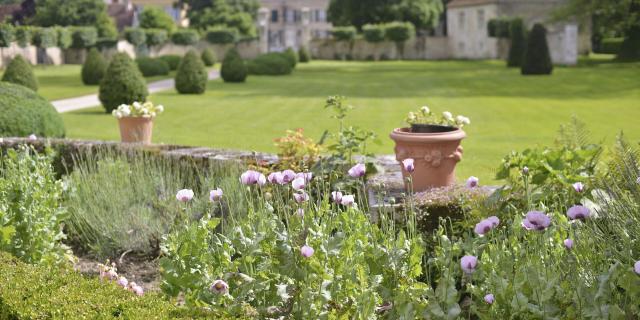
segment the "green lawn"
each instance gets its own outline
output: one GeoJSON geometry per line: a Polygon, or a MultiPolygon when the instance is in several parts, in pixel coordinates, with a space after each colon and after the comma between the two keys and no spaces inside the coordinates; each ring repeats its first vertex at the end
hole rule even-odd
{"type": "MultiPolygon", "coordinates": [[[[335,121],[323,107],[325,98],[336,94],[348,96],[355,108],[346,121],[373,130],[381,137],[382,145],[373,147],[376,153],[393,154],[393,142],[387,137],[392,128],[402,126],[407,112],[426,104],[436,111],[448,110],[471,117],[472,124],[467,128],[468,138],[464,141],[465,155],[458,172],[460,178],[475,175],[486,181],[490,181],[501,158],[511,150],[552,143],[560,124],[568,122],[573,114],[586,122],[596,138],[611,141],[620,130],[636,142],[640,137],[640,64],[589,63],[579,67],[555,69],[552,76],[521,76],[519,70],[506,68],[502,61],[341,62],[318,61],[299,67],[292,76],[276,77],[249,77],[247,84],[226,84],[221,81],[211,81],[205,95],[179,95],[173,90],[154,95],[152,101],[165,105],[167,111],[157,119],[154,136],[154,142],[268,151],[274,151],[273,140],[291,128],[304,128],[308,137],[319,138],[324,130],[337,128],[335,121]]],[[[70,137],[115,140],[119,138],[116,121],[99,108],[93,108],[63,115],[70,137]]]]}

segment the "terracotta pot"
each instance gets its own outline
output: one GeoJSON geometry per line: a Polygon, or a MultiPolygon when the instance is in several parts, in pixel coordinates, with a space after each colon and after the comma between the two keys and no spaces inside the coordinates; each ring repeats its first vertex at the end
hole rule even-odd
{"type": "Polygon", "coordinates": [[[121,142],[128,143],[136,143],[151,144],[153,127],[153,118],[137,117],[123,117],[118,119],[120,128],[121,142]]]}
{"type": "Polygon", "coordinates": [[[460,143],[466,136],[465,132],[459,128],[449,132],[427,133],[412,133],[409,128],[397,128],[390,135],[391,139],[395,141],[396,145],[395,147],[396,159],[400,163],[405,181],[409,174],[402,165],[402,161],[408,158],[414,159],[414,164],[415,170],[411,175],[413,183],[413,191],[416,192],[424,191],[431,188],[448,186],[455,184],[455,168],[457,164],[462,158],[463,149],[460,143]]]}

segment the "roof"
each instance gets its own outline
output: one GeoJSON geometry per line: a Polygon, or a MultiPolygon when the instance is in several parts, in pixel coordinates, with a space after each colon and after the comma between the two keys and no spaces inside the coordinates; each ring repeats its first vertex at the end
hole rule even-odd
{"type": "Polygon", "coordinates": [[[15,12],[20,10],[21,8],[20,4],[12,4],[8,5],[0,5],[0,21],[3,21],[6,16],[12,16],[15,12]]]}
{"type": "Polygon", "coordinates": [[[465,7],[469,6],[473,6],[498,3],[497,2],[497,0],[453,0],[447,4],[447,8],[465,7]]]}

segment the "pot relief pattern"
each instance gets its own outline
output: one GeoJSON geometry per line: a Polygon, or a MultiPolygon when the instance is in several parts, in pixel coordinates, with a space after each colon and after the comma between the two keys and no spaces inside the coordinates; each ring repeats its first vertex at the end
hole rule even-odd
{"type": "Polygon", "coordinates": [[[444,160],[452,159],[455,163],[461,161],[463,152],[463,146],[458,146],[454,152],[445,156],[440,149],[434,149],[426,150],[426,152],[420,152],[424,150],[412,148],[396,147],[396,159],[400,162],[408,158],[413,158],[417,162],[423,162],[427,165],[436,168],[440,166],[444,160]]]}

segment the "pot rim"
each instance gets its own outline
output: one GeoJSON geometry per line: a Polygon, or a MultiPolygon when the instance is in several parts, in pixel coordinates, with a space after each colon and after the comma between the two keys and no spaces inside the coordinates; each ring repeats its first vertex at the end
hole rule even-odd
{"type": "Polygon", "coordinates": [[[462,129],[458,129],[453,131],[448,132],[428,133],[416,133],[410,132],[410,128],[406,127],[401,128],[395,128],[390,135],[390,138],[395,141],[420,142],[433,142],[454,141],[458,141],[463,139],[466,137],[466,133],[462,129]]]}
{"type": "Polygon", "coordinates": [[[118,121],[137,121],[144,122],[153,121],[155,117],[148,117],[134,116],[136,117],[128,116],[124,116],[116,119],[118,119],[118,121]]]}

